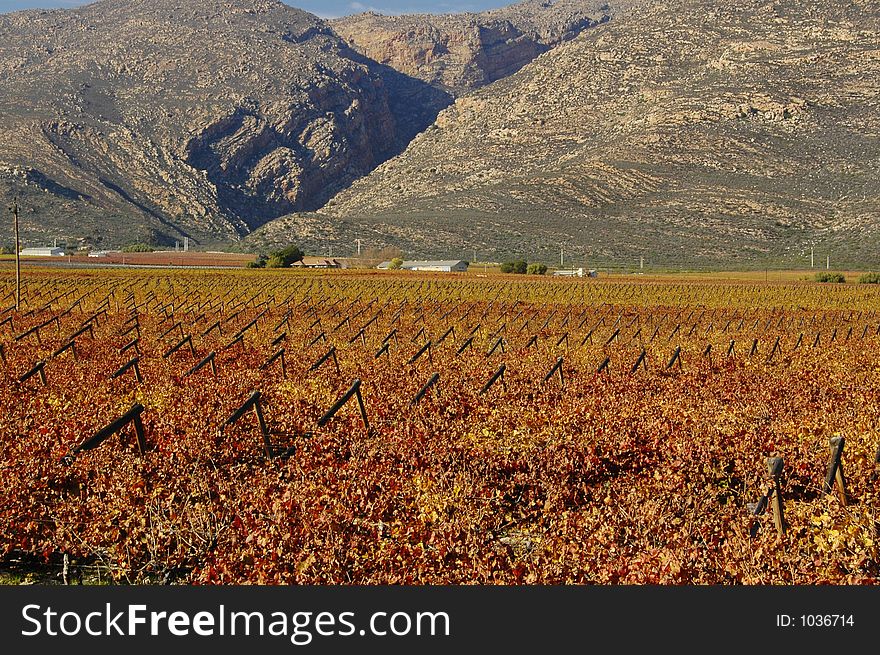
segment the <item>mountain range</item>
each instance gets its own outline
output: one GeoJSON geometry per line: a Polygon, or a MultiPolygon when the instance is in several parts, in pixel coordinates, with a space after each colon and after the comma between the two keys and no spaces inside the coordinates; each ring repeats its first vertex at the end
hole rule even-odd
{"type": "Polygon", "coordinates": [[[396,17],[364,14],[326,22],[271,0],[184,3],[102,1],[77,10],[0,15],[0,197],[21,196],[27,235],[168,241],[187,235],[201,245],[222,244],[259,251],[295,242],[309,251],[352,252],[356,239],[374,246],[394,246],[413,257],[511,258],[593,264],[732,268],[809,263],[810,247],[837,266],[866,267],[880,265],[880,107],[880,7],[875,0],[742,0],[723,4],[706,0],[540,1],[477,14],[396,17]]]}

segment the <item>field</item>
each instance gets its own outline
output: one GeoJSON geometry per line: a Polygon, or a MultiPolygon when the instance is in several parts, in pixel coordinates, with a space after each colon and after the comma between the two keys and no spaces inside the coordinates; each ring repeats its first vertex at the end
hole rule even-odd
{"type": "Polygon", "coordinates": [[[880,294],[869,286],[726,279],[625,278],[586,280],[403,274],[305,273],[286,271],[27,271],[21,310],[14,311],[13,279],[6,270],[0,278],[0,559],[5,565],[92,572],[125,583],[472,584],[876,584],[878,580],[878,444],[880,440],[880,294]],[[781,458],[781,474],[771,478],[767,458],[781,458]]]}
{"type": "MultiPolygon", "coordinates": [[[[190,251],[156,251],[152,252],[109,252],[105,257],[90,257],[86,255],[75,255],[55,257],[23,257],[21,262],[33,265],[73,264],[94,266],[107,265],[154,266],[163,267],[169,266],[192,267],[244,267],[256,257],[252,255],[237,253],[190,251]]],[[[0,256],[0,261],[7,263],[14,261],[14,255],[0,256]]]]}

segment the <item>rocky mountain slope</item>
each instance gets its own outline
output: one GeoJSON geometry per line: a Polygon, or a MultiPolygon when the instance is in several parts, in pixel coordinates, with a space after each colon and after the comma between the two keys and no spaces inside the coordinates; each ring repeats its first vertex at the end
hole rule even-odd
{"type": "Polygon", "coordinates": [[[616,12],[632,4],[631,0],[607,2],[600,0],[528,0],[521,3],[485,12],[442,15],[417,15],[387,16],[374,13],[363,13],[330,21],[334,31],[347,40],[352,47],[374,60],[458,95],[508,76],[552,47],[575,37],[584,30],[606,21],[616,12]]]}
{"type": "MultiPolygon", "coordinates": [[[[170,243],[186,234],[197,244],[230,242],[280,214],[318,208],[333,194],[403,148],[451,99],[444,93],[369,60],[349,48],[322,20],[274,0],[105,0],[73,10],[31,11],[0,16],[0,202],[20,196],[25,242],[37,244],[70,234],[110,244],[136,240],[170,243]]],[[[9,226],[3,221],[0,237],[8,242],[9,226]]]]}
{"type": "Polygon", "coordinates": [[[880,265],[880,4],[875,0],[742,0],[731,4],[704,0],[668,0],[633,6],[631,13],[590,30],[535,60],[512,76],[460,98],[403,152],[334,198],[320,214],[284,217],[254,235],[259,243],[271,242],[279,232],[346,247],[355,235],[369,242],[396,245],[410,255],[498,257],[517,254],[553,262],[564,247],[568,262],[636,264],[643,255],[648,265],[808,265],[811,243],[821,263],[830,254],[833,266],[880,265]]]}

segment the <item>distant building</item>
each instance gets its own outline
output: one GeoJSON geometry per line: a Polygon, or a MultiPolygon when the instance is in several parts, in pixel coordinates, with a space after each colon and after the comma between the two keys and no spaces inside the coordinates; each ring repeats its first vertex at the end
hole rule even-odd
{"type": "Polygon", "coordinates": [[[93,250],[88,253],[88,257],[101,258],[109,256],[107,251],[99,250],[93,250]]]}
{"type": "Polygon", "coordinates": [[[23,256],[38,256],[51,257],[64,256],[64,252],[63,248],[53,247],[40,247],[38,248],[26,248],[21,250],[20,254],[23,256]]]}
{"type": "Polygon", "coordinates": [[[582,267],[577,269],[564,269],[553,271],[553,276],[573,276],[582,277],[585,275],[594,278],[598,277],[598,272],[594,269],[590,269],[586,271],[582,267]]]}
{"type": "MultiPolygon", "coordinates": [[[[442,272],[466,272],[468,269],[468,262],[463,260],[438,260],[436,261],[404,261],[401,267],[404,270],[442,272]]],[[[392,266],[390,261],[380,263],[377,268],[382,269],[388,269],[392,266]]]]}
{"type": "Polygon", "coordinates": [[[291,265],[294,268],[308,268],[323,269],[346,268],[348,267],[346,262],[337,259],[317,257],[303,257],[302,260],[295,262],[291,265]]]}

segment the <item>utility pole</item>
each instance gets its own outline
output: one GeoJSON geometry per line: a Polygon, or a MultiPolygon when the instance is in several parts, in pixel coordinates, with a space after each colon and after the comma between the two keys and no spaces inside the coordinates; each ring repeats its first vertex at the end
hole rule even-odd
{"type": "Polygon", "coordinates": [[[642,255],[640,258],[640,270],[643,270],[644,268],[644,258],[642,255]]]}
{"type": "Polygon", "coordinates": [[[476,263],[477,259],[477,252],[475,248],[474,251],[473,262],[476,263]]]}
{"type": "Polygon", "coordinates": [[[830,255],[829,255],[827,256],[826,257],[826,270],[830,269],[830,255]]]}
{"type": "Polygon", "coordinates": [[[564,255],[563,246],[560,246],[560,268],[564,267],[564,255]]]}
{"type": "Polygon", "coordinates": [[[9,209],[13,215],[14,219],[14,233],[15,245],[16,267],[16,280],[15,307],[16,311],[20,311],[21,295],[21,279],[20,256],[19,218],[20,207],[18,203],[17,197],[14,197],[12,205],[9,206],[9,209]]]}
{"type": "Polygon", "coordinates": [[[356,239],[357,247],[357,256],[360,257],[361,255],[361,239],[356,239]]]}
{"type": "Polygon", "coordinates": [[[814,268],[814,249],[815,248],[811,247],[811,269],[814,268]]]}

